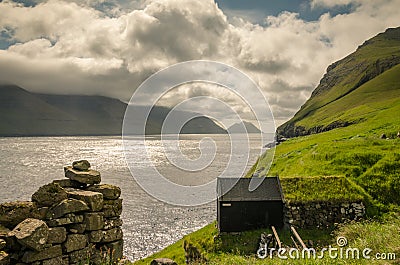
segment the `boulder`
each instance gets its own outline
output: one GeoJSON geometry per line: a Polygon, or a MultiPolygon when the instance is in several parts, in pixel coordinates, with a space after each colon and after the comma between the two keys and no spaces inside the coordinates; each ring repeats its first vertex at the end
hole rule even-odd
{"type": "Polygon", "coordinates": [[[89,208],[85,202],[75,199],[65,199],[58,204],[49,209],[47,216],[50,220],[51,219],[59,218],[67,214],[72,213],[80,212],[89,210],[89,208]]]}
{"type": "Polygon", "coordinates": [[[41,220],[29,218],[23,221],[14,228],[10,233],[11,236],[15,236],[20,244],[29,248],[36,251],[40,251],[44,249],[46,243],[48,238],[49,229],[45,222],[41,220]]]}
{"type": "Polygon", "coordinates": [[[113,185],[107,184],[98,184],[100,185],[96,185],[90,186],[87,188],[87,190],[97,192],[99,192],[103,194],[103,198],[105,199],[114,200],[119,198],[121,194],[121,189],[118,187],[113,185]]]}
{"type": "Polygon", "coordinates": [[[65,199],[67,199],[67,194],[65,190],[58,184],[54,183],[50,183],[39,188],[32,196],[32,201],[36,203],[39,207],[48,207],[58,203],[65,199]]]}
{"type": "Polygon", "coordinates": [[[9,254],[3,251],[0,251],[0,265],[9,265],[10,263],[10,258],[9,254]]]}
{"type": "Polygon", "coordinates": [[[83,215],[68,214],[61,218],[49,220],[47,222],[48,226],[52,227],[68,225],[69,224],[82,223],[83,221],[83,215]]]}
{"type": "Polygon", "coordinates": [[[27,263],[32,263],[36,261],[46,260],[62,256],[62,250],[61,245],[54,245],[39,252],[33,251],[28,251],[24,252],[22,259],[22,262],[27,263]]]}
{"type": "Polygon", "coordinates": [[[7,228],[12,229],[18,224],[27,218],[32,218],[36,217],[37,213],[37,209],[34,204],[35,203],[24,201],[16,201],[14,202],[8,202],[0,204],[0,223],[7,228]]]}
{"type": "Polygon", "coordinates": [[[68,197],[83,201],[88,205],[91,211],[100,211],[103,207],[103,197],[102,193],[90,191],[89,191],[67,188],[68,197]]]}
{"type": "Polygon", "coordinates": [[[54,228],[49,228],[49,232],[48,236],[47,243],[52,244],[59,244],[63,243],[66,239],[66,234],[67,236],[66,229],[67,228],[61,227],[52,227],[54,228]]]}
{"type": "Polygon", "coordinates": [[[78,250],[83,249],[86,247],[88,242],[87,239],[86,235],[80,234],[71,234],[67,236],[67,239],[63,246],[64,251],[68,253],[74,251],[78,250]]]}
{"type": "Polygon", "coordinates": [[[103,212],[105,217],[107,218],[114,217],[118,217],[121,215],[122,211],[122,199],[117,199],[115,200],[104,200],[103,203],[103,212]]]}
{"type": "Polygon", "coordinates": [[[123,236],[123,233],[121,228],[119,226],[118,228],[114,228],[109,230],[103,231],[103,237],[101,241],[101,242],[106,243],[112,242],[115,241],[122,240],[123,236]]]}
{"type": "Polygon", "coordinates": [[[101,212],[97,212],[99,213],[92,212],[94,213],[84,213],[84,223],[86,226],[86,230],[90,231],[103,229],[104,225],[104,214],[101,212]]]}
{"type": "Polygon", "coordinates": [[[93,185],[94,184],[98,184],[102,181],[101,180],[100,172],[94,170],[82,171],[77,170],[72,168],[71,166],[66,166],[68,167],[64,167],[65,177],[83,184],[93,185]]]}
{"type": "Polygon", "coordinates": [[[78,161],[74,161],[72,165],[73,169],[81,171],[88,171],[91,165],[90,164],[87,160],[80,160],[78,161]]]}
{"type": "Polygon", "coordinates": [[[152,260],[150,264],[151,265],[176,265],[178,264],[174,261],[168,258],[159,258],[152,260]]]}

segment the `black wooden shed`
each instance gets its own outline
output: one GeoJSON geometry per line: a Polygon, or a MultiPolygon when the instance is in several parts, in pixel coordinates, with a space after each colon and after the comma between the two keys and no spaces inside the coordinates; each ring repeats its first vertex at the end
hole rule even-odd
{"type": "Polygon", "coordinates": [[[265,228],[271,225],[278,227],[283,227],[283,196],[280,182],[278,177],[266,177],[262,182],[255,190],[251,191],[249,189],[251,178],[217,178],[217,187],[218,197],[217,201],[218,227],[220,232],[236,232],[261,228],[265,228]]]}

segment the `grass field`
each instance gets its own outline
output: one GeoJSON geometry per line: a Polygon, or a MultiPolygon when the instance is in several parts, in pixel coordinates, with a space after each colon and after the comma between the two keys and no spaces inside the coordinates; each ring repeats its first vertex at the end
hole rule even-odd
{"type": "MultiPolygon", "coordinates": [[[[348,243],[346,247],[357,248],[362,251],[366,248],[371,248],[370,259],[352,259],[352,256],[341,258],[332,259],[326,254],[323,259],[312,258],[283,260],[276,257],[272,258],[260,259],[256,256],[260,235],[263,232],[270,233],[270,230],[260,230],[245,232],[238,234],[223,234],[218,236],[215,222],[191,234],[186,236],[181,240],[161,251],[145,259],[135,262],[135,264],[149,264],[154,258],[163,257],[171,258],[179,264],[185,264],[185,254],[183,246],[185,241],[196,247],[206,260],[206,264],[228,264],[232,265],[249,264],[350,264],[398,264],[400,261],[400,217],[393,214],[391,215],[386,215],[378,221],[365,221],[357,223],[356,222],[338,226],[333,230],[323,230],[297,229],[309,248],[311,246],[309,240],[312,240],[313,246],[319,255],[323,247],[338,247],[336,241],[337,237],[341,236],[346,238],[348,243]],[[387,260],[377,260],[375,256],[377,253],[386,254],[387,260]],[[389,256],[393,257],[392,253],[395,253],[395,259],[388,260],[389,256]]],[[[292,247],[289,230],[283,230],[278,232],[282,241],[286,247],[292,247]]]]}

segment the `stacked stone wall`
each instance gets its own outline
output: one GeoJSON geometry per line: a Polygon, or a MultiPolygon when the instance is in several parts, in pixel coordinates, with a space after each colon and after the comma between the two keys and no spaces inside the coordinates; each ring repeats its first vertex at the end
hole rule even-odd
{"type": "Polygon", "coordinates": [[[117,264],[123,259],[123,242],[122,221],[120,217],[122,209],[121,191],[119,187],[107,184],[101,184],[101,177],[99,172],[91,169],[88,160],[75,161],[72,166],[64,167],[65,179],[56,180],[39,188],[32,196],[32,201],[18,202],[9,202],[0,204],[0,265],[19,264],[49,265],[84,264],[117,264]]]}
{"type": "Polygon", "coordinates": [[[284,222],[286,226],[292,225],[297,227],[306,228],[324,228],[329,227],[337,223],[342,223],[348,220],[356,220],[362,218],[365,214],[365,207],[362,201],[350,202],[333,202],[326,201],[322,202],[285,202],[284,213],[284,222]]]}

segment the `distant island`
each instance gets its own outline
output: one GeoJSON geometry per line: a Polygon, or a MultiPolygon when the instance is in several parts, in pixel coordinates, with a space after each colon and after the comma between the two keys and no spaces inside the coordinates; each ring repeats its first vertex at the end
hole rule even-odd
{"type": "Polygon", "coordinates": [[[261,133],[261,132],[253,123],[244,121],[242,122],[240,122],[236,123],[229,127],[227,131],[231,133],[242,133],[243,131],[242,127],[244,124],[245,130],[246,128],[247,133],[261,133]]]}
{"type": "MultiPolygon", "coordinates": [[[[4,84],[0,86],[0,117],[1,121],[0,128],[0,136],[91,136],[114,135],[121,135],[122,124],[127,104],[117,99],[100,96],[39,94],[30,92],[18,86],[4,84]]],[[[215,123],[212,119],[204,116],[199,116],[186,123],[179,133],[186,134],[223,134],[227,132],[215,123]]],[[[146,134],[160,134],[162,123],[170,111],[167,107],[155,106],[150,113],[146,126],[146,134]]],[[[188,113],[180,112],[180,115],[188,116],[188,113]]]]}

